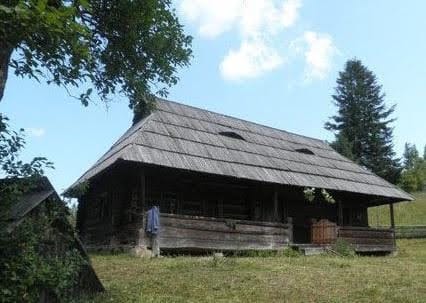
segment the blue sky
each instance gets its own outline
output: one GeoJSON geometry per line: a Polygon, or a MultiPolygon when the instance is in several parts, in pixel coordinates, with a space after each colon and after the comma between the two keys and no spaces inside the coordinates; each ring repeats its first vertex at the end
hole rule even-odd
{"type": "MultiPolygon", "coordinates": [[[[169,99],[219,112],[293,132],[326,140],[333,140],[332,134],[322,128],[324,124],[335,111],[331,98],[337,75],[347,59],[357,57],[375,73],[383,87],[389,105],[396,103],[395,150],[401,155],[405,141],[415,143],[421,151],[426,143],[426,39],[424,34],[426,1],[376,1],[254,0],[175,0],[175,6],[187,32],[194,36],[193,47],[194,57],[189,68],[179,71],[181,81],[170,90],[169,99]]],[[[41,155],[54,162],[56,169],[46,173],[60,193],[97,160],[130,125],[132,116],[125,99],[118,97],[108,108],[99,103],[84,108],[61,88],[38,83],[32,80],[16,78],[11,73],[0,108],[11,119],[13,127],[24,127],[27,131],[27,147],[23,155],[24,160],[41,155]]]]}

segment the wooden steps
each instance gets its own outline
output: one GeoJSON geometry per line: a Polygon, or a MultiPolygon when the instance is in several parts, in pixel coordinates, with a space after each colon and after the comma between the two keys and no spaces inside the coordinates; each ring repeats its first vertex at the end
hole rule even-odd
{"type": "Polygon", "coordinates": [[[292,244],[291,246],[299,251],[304,255],[308,256],[315,255],[319,255],[324,254],[328,252],[330,248],[330,245],[325,245],[307,244],[292,244]]]}

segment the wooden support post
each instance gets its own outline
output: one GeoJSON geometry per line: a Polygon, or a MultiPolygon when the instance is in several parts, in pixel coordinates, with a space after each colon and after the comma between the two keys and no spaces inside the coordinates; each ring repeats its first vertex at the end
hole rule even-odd
{"type": "Polygon", "coordinates": [[[291,217],[287,217],[286,222],[287,220],[288,230],[288,239],[290,244],[293,243],[293,218],[291,217]]]}
{"type": "Polygon", "coordinates": [[[396,236],[395,225],[394,214],[394,210],[393,203],[390,203],[389,205],[390,215],[390,219],[391,227],[393,235],[393,240],[394,248],[396,251],[396,236]]]}
{"type": "Polygon", "coordinates": [[[390,214],[390,218],[391,228],[394,229],[395,229],[394,211],[393,203],[391,203],[389,204],[390,214]]]}
{"type": "Polygon", "coordinates": [[[343,208],[342,203],[339,199],[337,202],[338,210],[338,226],[343,226],[343,208]]]}
{"type": "Polygon", "coordinates": [[[278,192],[276,187],[274,188],[273,201],[273,221],[275,221],[275,222],[279,220],[278,203],[278,192]]]}
{"type": "Polygon", "coordinates": [[[137,246],[141,247],[145,247],[146,246],[145,225],[145,208],[146,200],[145,202],[146,196],[146,180],[145,173],[144,169],[141,169],[139,177],[139,194],[138,209],[140,218],[139,219],[140,224],[138,233],[137,246]]]}
{"type": "Polygon", "coordinates": [[[140,179],[139,183],[140,189],[139,206],[142,211],[143,212],[145,208],[146,190],[146,181],[145,172],[143,168],[140,173],[140,179]]]}

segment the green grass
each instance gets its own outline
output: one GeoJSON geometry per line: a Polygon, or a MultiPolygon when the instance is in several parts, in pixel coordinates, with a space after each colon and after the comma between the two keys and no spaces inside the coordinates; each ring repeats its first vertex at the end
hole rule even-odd
{"type": "MultiPolygon", "coordinates": [[[[411,202],[406,202],[395,204],[394,207],[395,223],[398,227],[398,225],[426,225],[426,192],[419,192],[413,194],[415,201],[411,202]]],[[[372,226],[390,226],[390,221],[389,206],[387,205],[371,208],[369,210],[369,224],[372,226]]]]}
{"type": "Polygon", "coordinates": [[[93,264],[107,291],[89,301],[94,302],[306,302],[426,302],[426,240],[402,240],[398,242],[400,249],[398,256],[344,258],[332,256],[297,256],[289,257],[284,255],[272,257],[227,257],[218,259],[210,257],[168,257],[153,259],[142,259],[124,255],[92,255],[93,264]]]}

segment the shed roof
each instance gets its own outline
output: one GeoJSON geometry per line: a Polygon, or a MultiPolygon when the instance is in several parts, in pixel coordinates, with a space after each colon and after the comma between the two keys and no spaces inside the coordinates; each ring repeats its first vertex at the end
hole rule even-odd
{"type": "Polygon", "coordinates": [[[2,184],[13,184],[22,187],[23,191],[19,197],[18,201],[11,206],[10,213],[10,218],[14,223],[18,223],[22,219],[29,213],[36,208],[43,202],[49,198],[52,197],[59,201],[60,199],[47,177],[41,177],[37,178],[23,178],[1,179],[0,182],[2,184]]]}
{"type": "Polygon", "coordinates": [[[148,116],[127,130],[109,150],[69,188],[72,188],[82,182],[90,179],[119,160],[129,161],[219,175],[272,183],[308,187],[313,187],[372,195],[400,200],[413,200],[410,195],[366,169],[354,163],[336,152],[324,141],[292,133],[217,113],[170,101],[158,99],[155,110],[148,116]]]}

